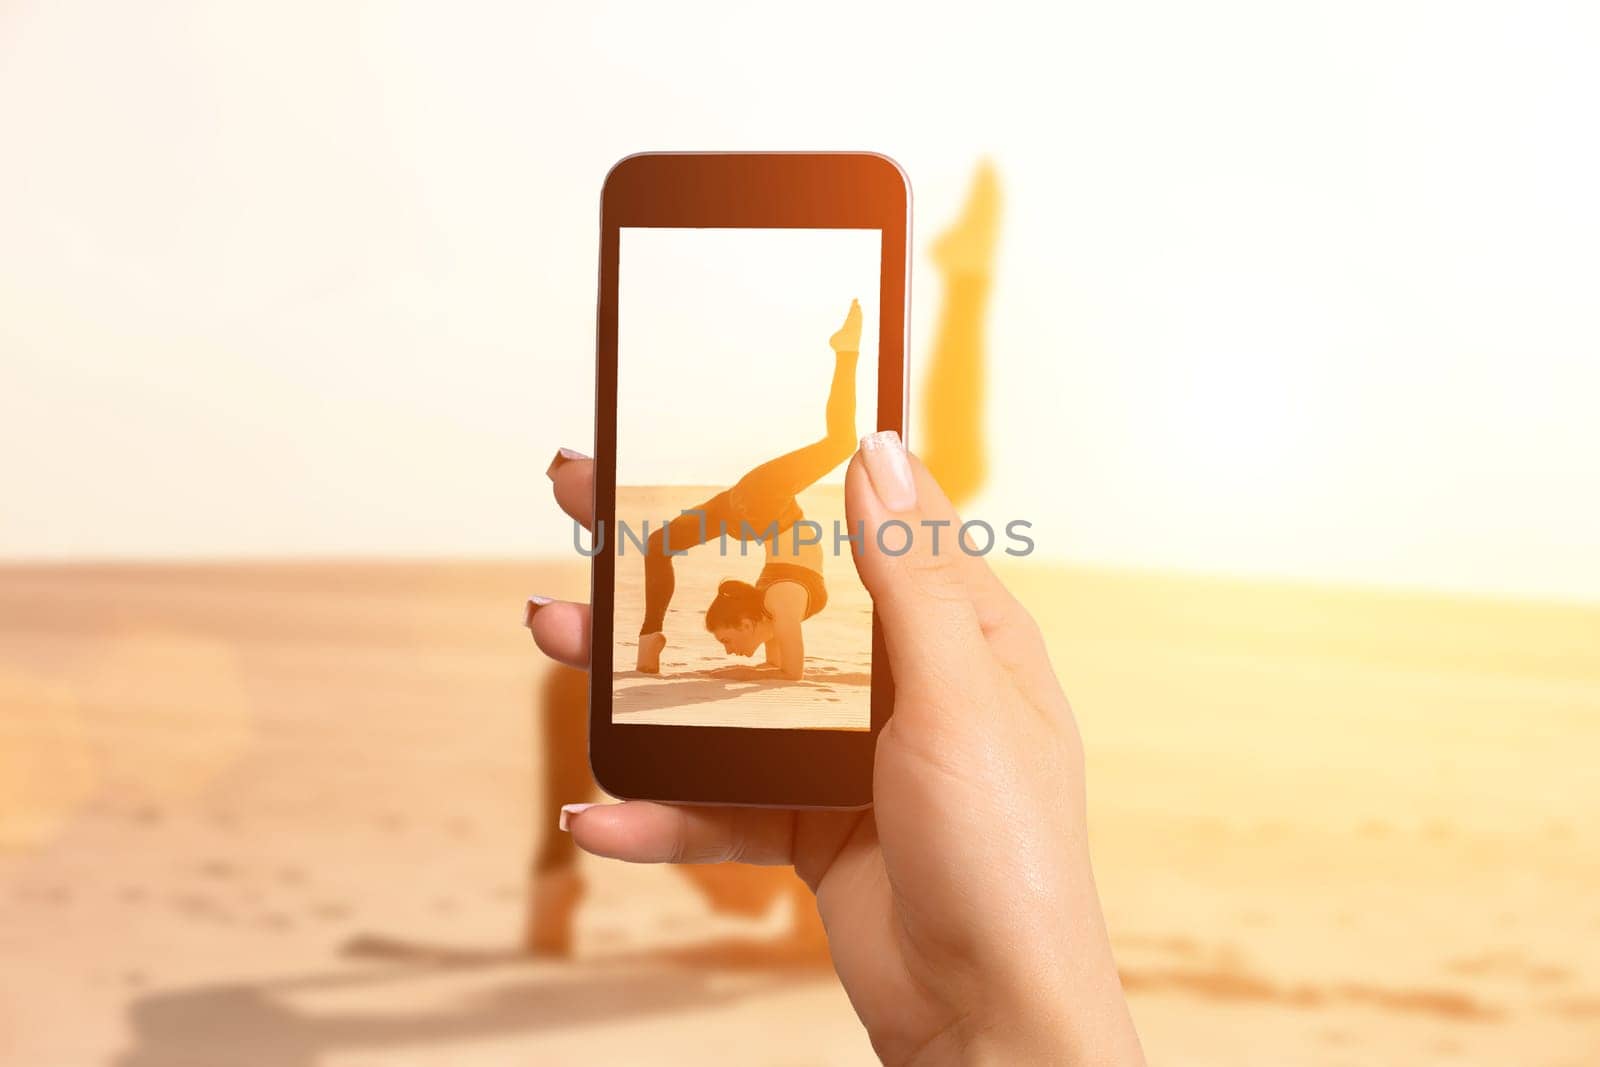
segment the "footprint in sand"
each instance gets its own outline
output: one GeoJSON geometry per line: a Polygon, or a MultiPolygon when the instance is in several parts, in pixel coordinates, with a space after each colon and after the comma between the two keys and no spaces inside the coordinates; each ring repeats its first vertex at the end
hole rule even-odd
{"type": "Polygon", "coordinates": [[[1539,962],[1514,948],[1484,953],[1476,956],[1448,961],[1442,967],[1449,973],[1472,977],[1496,977],[1519,978],[1531,985],[1565,984],[1574,978],[1572,971],[1558,965],[1539,962]]]}
{"type": "Polygon", "coordinates": [[[200,874],[207,878],[219,880],[231,880],[237,875],[237,868],[226,860],[214,859],[206,862],[200,867],[200,874]]]}
{"type": "Polygon", "coordinates": [[[1530,985],[1567,984],[1574,978],[1572,971],[1556,965],[1543,964],[1531,964],[1526,968],[1525,979],[1530,985]]]}
{"type": "Polygon", "coordinates": [[[194,919],[209,919],[218,917],[221,913],[217,903],[213,898],[201,894],[187,893],[174,896],[171,902],[174,909],[186,917],[194,919]]]}
{"type": "Polygon", "coordinates": [[[1556,1001],[1551,1005],[1552,1009],[1564,1016],[1571,1019],[1600,1019],[1600,998],[1568,997],[1556,1001]]]}
{"type": "Polygon", "coordinates": [[[317,904],[311,909],[311,913],[315,918],[326,921],[334,922],[348,919],[352,914],[352,909],[348,904],[338,901],[325,901],[317,904]]]}

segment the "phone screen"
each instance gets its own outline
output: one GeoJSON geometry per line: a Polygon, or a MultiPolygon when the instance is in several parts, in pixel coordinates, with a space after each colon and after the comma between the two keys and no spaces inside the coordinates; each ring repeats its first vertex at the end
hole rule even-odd
{"type": "Polygon", "coordinates": [[[862,538],[846,521],[842,478],[860,436],[876,427],[882,230],[872,229],[760,229],[622,227],[618,263],[616,522],[604,550],[615,553],[613,723],[783,729],[870,730],[872,606],[851,558],[862,538]]]}

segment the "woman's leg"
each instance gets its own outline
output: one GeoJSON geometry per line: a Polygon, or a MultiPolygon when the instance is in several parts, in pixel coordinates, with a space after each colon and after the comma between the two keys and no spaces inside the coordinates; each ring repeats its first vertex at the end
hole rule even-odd
{"type": "Polygon", "coordinates": [[[651,534],[647,540],[644,559],[645,577],[645,615],[640,635],[659,633],[662,629],[666,612],[675,589],[675,577],[671,555],[699,545],[719,536],[723,525],[727,525],[730,532],[737,533],[728,504],[728,495],[725,491],[686,514],[681,514],[651,534]]]}
{"type": "Polygon", "coordinates": [[[570,951],[573,916],[584,889],[576,868],[577,850],[571,836],[556,829],[561,805],[584,800],[595,792],[586,760],[588,717],[588,674],[562,665],[551,665],[534,701],[541,734],[544,787],[535,814],[535,824],[542,836],[532,864],[532,884],[524,938],[526,949],[541,955],[567,955],[570,951]]]}
{"type": "Polygon", "coordinates": [[[850,457],[856,446],[856,380],[861,322],[860,305],[853,301],[844,326],[829,340],[835,354],[835,364],[825,409],[825,438],[762,464],[743,476],[730,492],[736,511],[757,527],[778,518],[786,503],[850,457]]]}
{"type": "Polygon", "coordinates": [[[979,165],[962,216],[934,245],[933,257],[944,278],[944,290],[923,398],[918,454],[957,506],[974,496],[986,477],[983,417],[985,373],[984,325],[986,320],[1000,205],[998,182],[992,166],[985,161],[979,165]]]}

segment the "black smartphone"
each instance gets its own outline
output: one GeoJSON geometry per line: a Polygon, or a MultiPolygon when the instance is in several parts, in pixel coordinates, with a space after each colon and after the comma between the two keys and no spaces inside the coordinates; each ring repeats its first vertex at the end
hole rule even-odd
{"type": "Polygon", "coordinates": [[[591,766],[599,784],[612,796],[692,803],[851,808],[871,804],[874,742],[894,705],[879,623],[850,556],[864,544],[844,515],[843,473],[861,435],[881,429],[906,433],[909,183],[898,164],[879,153],[648,153],[626,157],[609,172],[602,190],[597,340],[596,527],[592,548],[591,766]]]}

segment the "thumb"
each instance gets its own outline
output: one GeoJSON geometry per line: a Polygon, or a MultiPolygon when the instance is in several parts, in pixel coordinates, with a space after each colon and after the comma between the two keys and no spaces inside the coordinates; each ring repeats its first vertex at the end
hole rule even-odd
{"type": "Polygon", "coordinates": [[[910,693],[931,692],[934,685],[958,698],[991,671],[972,667],[992,661],[950,518],[955,513],[937,482],[907,450],[894,430],[865,436],[846,473],[846,513],[851,533],[862,535],[853,550],[861,580],[871,595],[883,626],[896,688],[910,693]]]}

